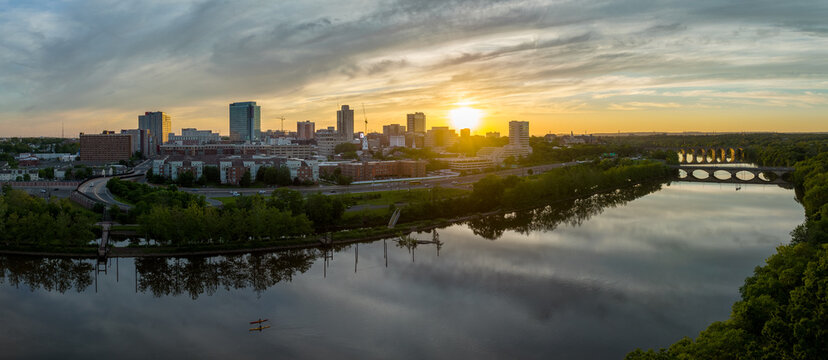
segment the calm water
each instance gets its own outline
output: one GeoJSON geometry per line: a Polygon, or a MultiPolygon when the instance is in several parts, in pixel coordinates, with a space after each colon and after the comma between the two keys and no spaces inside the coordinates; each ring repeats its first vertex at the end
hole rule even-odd
{"type": "MultiPolygon", "coordinates": [[[[62,259],[0,257],[0,345],[2,358],[107,357],[134,358],[411,358],[620,358],[636,347],[663,347],[686,335],[694,336],[712,321],[725,319],[745,277],[789,237],[788,232],[804,220],[792,191],[773,186],[745,185],[737,192],[734,185],[703,184],[679,182],[658,189],[641,187],[550,208],[505,215],[437,230],[443,247],[423,243],[412,250],[390,240],[349,246],[326,253],[321,250],[192,259],[117,259],[96,276],[94,262],[62,259]],[[271,328],[249,334],[248,321],[269,317],[271,328]]],[[[432,240],[432,233],[414,234],[418,239],[432,240]]]]}

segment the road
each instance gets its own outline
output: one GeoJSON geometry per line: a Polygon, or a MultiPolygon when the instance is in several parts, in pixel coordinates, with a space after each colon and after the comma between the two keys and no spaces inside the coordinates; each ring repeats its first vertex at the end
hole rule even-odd
{"type": "MultiPolygon", "coordinates": [[[[306,194],[320,192],[326,194],[356,193],[410,189],[427,188],[438,186],[447,188],[470,189],[474,183],[489,175],[507,176],[512,175],[525,176],[529,174],[530,169],[534,175],[554,169],[578,164],[578,161],[502,170],[495,172],[418,181],[420,184],[413,185],[408,181],[352,185],[327,185],[286,187],[306,194]]],[[[212,198],[231,196],[234,192],[244,195],[262,194],[267,195],[273,192],[275,188],[179,188],[179,190],[205,196],[208,203],[213,206],[220,206],[221,202],[212,198]]],[[[90,180],[81,184],[78,190],[94,199],[101,201],[109,205],[116,205],[125,210],[131,209],[131,205],[117,201],[107,189],[106,184],[113,177],[103,177],[90,180]]],[[[133,168],[136,175],[143,175],[151,168],[151,161],[147,160],[133,168]]],[[[136,180],[141,181],[146,177],[141,177],[136,180]]]]}
{"type": "MultiPolygon", "coordinates": [[[[521,168],[503,170],[496,172],[418,181],[420,185],[411,185],[411,181],[352,185],[291,186],[287,188],[304,193],[313,193],[320,192],[326,194],[358,193],[407,189],[428,188],[436,186],[447,188],[471,189],[472,184],[486,176],[493,174],[504,176],[514,175],[525,176],[532,170],[533,174],[539,174],[553,169],[577,164],[577,162],[541,165],[521,168]]],[[[242,195],[251,195],[259,193],[267,195],[273,192],[275,188],[178,188],[180,190],[202,195],[208,198],[219,197],[231,196],[234,191],[242,195]]]]}
{"type": "MultiPolygon", "coordinates": [[[[101,201],[109,205],[116,205],[125,210],[129,209],[133,206],[116,200],[106,187],[107,182],[114,177],[101,177],[99,178],[92,179],[80,184],[77,190],[96,200],[101,201]]],[[[151,160],[146,160],[133,168],[135,175],[144,175],[150,168],[152,163],[151,160]]]]}

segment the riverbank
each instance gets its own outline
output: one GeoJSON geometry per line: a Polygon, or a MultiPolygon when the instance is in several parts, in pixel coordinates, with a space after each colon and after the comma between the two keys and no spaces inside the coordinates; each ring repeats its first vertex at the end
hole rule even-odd
{"type": "MultiPolygon", "coordinates": [[[[645,185],[663,184],[666,179],[660,177],[623,186],[595,189],[590,192],[571,196],[528,206],[504,208],[482,213],[478,213],[447,219],[436,219],[402,223],[390,229],[384,226],[376,227],[347,229],[335,232],[298,238],[273,241],[253,241],[242,243],[178,246],[144,246],[110,247],[107,257],[114,257],[118,258],[209,256],[270,252],[301,249],[334,247],[391,238],[414,232],[425,232],[490,216],[545,207],[550,205],[559,204],[580,199],[586,199],[596,195],[610,193],[629,188],[645,185]]],[[[65,251],[58,251],[54,249],[46,249],[42,251],[22,249],[18,250],[0,250],[0,254],[9,255],[58,257],[91,258],[97,257],[97,247],[87,247],[65,251]]],[[[112,234],[130,237],[140,235],[137,231],[126,230],[124,226],[115,226],[119,229],[112,234]]]]}

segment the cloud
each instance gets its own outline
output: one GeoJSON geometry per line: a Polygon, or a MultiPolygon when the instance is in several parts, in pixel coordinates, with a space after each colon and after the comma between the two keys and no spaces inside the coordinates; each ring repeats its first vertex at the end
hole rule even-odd
{"type": "Polygon", "coordinates": [[[329,124],[337,103],[366,103],[377,122],[397,121],[408,110],[427,110],[437,122],[451,104],[471,99],[495,114],[540,113],[572,108],[582,111],[626,110],[674,106],[714,108],[730,103],[774,107],[796,106],[824,113],[828,64],[814,60],[828,57],[828,39],[823,16],[828,5],[818,1],[784,4],[756,2],[723,5],[715,1],[683,2],[629,2],[504,0],[500,1],[390,1],[269,3],[246,1],[125,2],[100,0],[68,1],[57,4],[0,2],[0,131],[4,134],[29,134],[56,126],[57,119],[68,120],[68,128],[85,131],[134,126],[138,112],[159,109],[172,113],[175,123],[226,131],[227,103],[240,100],[259,100],[264,111],[329,124]],[[689,89],[727,95],[727,102],[713,96],[678,102],[664,92],[689,89]],[[783,88],[787,95],[759,98],[758,91],[783,88]],[[30,126],[24,129],[16,125],[25,120],[30,126]]]}

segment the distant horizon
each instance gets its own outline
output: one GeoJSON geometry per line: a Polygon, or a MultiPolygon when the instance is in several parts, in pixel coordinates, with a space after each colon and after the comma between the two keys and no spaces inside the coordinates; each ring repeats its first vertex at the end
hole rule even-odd
{"type": "MultiPolygon", "coordinates": [[[[795,135],[818,134],[828,134],[828,131],[815,131],[795,132],[773,131],[743,131],[721,132],[685,131],[678,132],[658,131],[649,131],[623,132],[610,133],[606,132],[588,133],[579,133],[573,132],[572,135],[577,136],[582,136],[586,135],[611,137],[616,136],[648,136],[655,135],[678,136],[708,136],[738,134],[788,134],[795,135]]],[[[31,135],[25,135],[23,136],[0,136],[0,139],[21,138],[61,138],[61,136],[31,135]]],[[[530,136],[538,137],[542,137],[550,134],[558,136],[570,135],[570,132],[560,132],[558,133],[530,134],[530,136]]],[[[84,132],[84,134],[99,134],[103,131],[113,131],[118,132],[125,129],[116,129],[105,129],[95,132],[84,132]]],[[[76,136],[66,136],[62,139],[79,139],[80,132],[76,136]]],[[[485,132],[481,133],[471,132],[471,136],[485,136],[485,132]]],[[[508,131],[499,133],[501,137],[508,137],[508,131]]],[[[449,126],[450,130],[455,130],[459,137],[459,130],[449,126]]],[[[262,132],[270,130],[275,131],[280,131],[277,129],[263,129],[262,132]]],[[[218,133],[222,137],[227,137],[230,135],[218,133]]],[[[196,128],[199,130],[213,130],[211,129],[206,129],[196,128]]],[[[382,133],[381,131],[373,132],[368,133],[382,133]]],[[[180,131],[173,133],[180,135],[180,131]]],[[[355,134],[361,132],[355,130],[355,134]]],[[[289,132],[296,132],[289,130],[285,130],[289,132]]],[[[428,130],[432,129],[429,126],[428,130]]]]}
{"type": "Polygon", "coordinates": [[[193,127],[228,134],[228,104],[239,101],[256,101],[262,108],[262,128],[280,129],[278,116],[292,129],[297,121],[311,120],[321,127],[334,125],[339,104],[349,104],[355,111],[355,130],[361,130],[366,117],[373,132],[390,123],[405,124],[406,113],[425,112],[428,127],[451,125],[459,109],[476,116],[474,133],[507,132],[509,120],[530,121],[530,134],[643,132],[655,129],[668,132],[817,132],[828,131],[828,61],[828,29],[823,24],[828,5],[825,1],[728,3],[667,1],[655,3],[587,1],[555,3],[541,0],[485,2],[365,1],[356,12],[352,4],[329,1],[291,3],[231,2],[185,0],[174,3],[120,3],[116,7],[72,0],[57,3],[36,1],[0,3],[0,26],[7,35],[0,39],[0,136],[59,136],[63,121],[66,135],[137,127],[137,115],[160,109],[172,116],[174,129],[193,127]]]}

